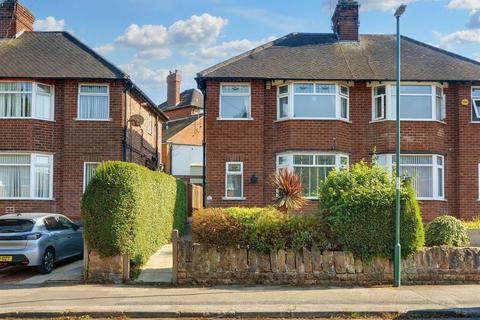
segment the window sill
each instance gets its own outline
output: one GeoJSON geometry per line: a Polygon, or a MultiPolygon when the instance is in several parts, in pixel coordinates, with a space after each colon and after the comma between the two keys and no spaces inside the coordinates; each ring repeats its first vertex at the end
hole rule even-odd
{"type": "MultiPolygon", "coordinates": [[[[480,124],[480,121],[470,121],[471,124],[480,124]]],[[[479,200],[480,202],[480,199],[479,200]]]]}
{"type": "Polygon", "coordinates": [[[219,121],[252,121],[255,119],[251,117],[249,118],[223,118],[217,117],[216,120],[219,121]]]}
{"type": "Polygon", "coordinates": [[[74,118],[74,121],[78,121],[95,122],[108,122],[114,120],[110,118],[108,119],[86,119],[78,118],[74,118]]]}
{"type": "Polygon", "coordinates": [[[57,122],[54,120],[46,119],[34,117],[0,117],[0,120],[37,120],[49,122],[57,122]]]}
{"type": "Polygon", "coordinates": [[[417,197],[417,200],[420,201],[436,201],[447,202],[448,200],[444,198],[421,198],[417,197]]]}
{"type": "MultiPolygon", "coordinates": [[[[444,121],[428,119],[402,119],[399,121],[404,122],[438,122],[436,123],[446,124],[446,122],[444,121]]],[[[395,119],[382,119],[380,120],[372,120],[369,122],[370,124],[374,123],[389,122],[394,122],[397,120],[395,119]]]]}
{"type": "Polygon", "coordinates": [[[299,120],[303,120],[322,121],[339,121],[352,124],[352,121],[340,118],[286,118],[282,119],[278,119],[273,122],[279,122],[292,121],[299,120]]]}
{"type": "Polygon", "coordinates": [[[55,198],[0,198],[0,201],[55,201],[55,198]]]}
{"type": "Polygon", "coordinates": [[[241,198],[235,197],[222,197],[222,200],[225,201],[244,201],[247,199],[244,197],[239,197],[241,198]]]}

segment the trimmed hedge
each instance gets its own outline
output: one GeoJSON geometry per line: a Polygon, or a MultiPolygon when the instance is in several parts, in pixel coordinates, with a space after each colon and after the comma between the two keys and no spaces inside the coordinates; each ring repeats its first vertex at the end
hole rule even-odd
{"type": "Polygon", "coordinates": [[[444,216],[437,217],[427,224],[425,231],[426,246],[436,246],[443,245],[454,246],[459,247],[466,246],[470,243],[470,239],[468,235],[465,227],[461,221],[452,216],[446,215],[442,215],[444,216]]]}
{"type": "MultiPolygon", "coordinates": [[[[394,248],[395,186],[395,178],[378,165],[370,165],[363,162],[353,165],[349,170],[336,170],[331,172],[328,177],[321,185],[319,192],[319,204],[320,210],[329,228],[328,234],[331,241],[336,244],[343,250],[351,251],[355,255],[367,261],[376,256],[393,257],[394,248]]],[[[418,203],[416,199],[414,190],[409,180],[405,179],[402,183],[401,192],[401,236],[402,256],[407,256],[412,254],[424,245],[424,232],[418,203]]]]}
{"type": "Polygon", "coordinates": [[[317,215],[294,215],[284,214],[272,207],[260,208],[245,208],[228,208],[222,209],[218,208],[204,209],[194,214],[192,228],[192,237],[195,242],[218,246],[239,246],[265,252],[290,249],[297,250],[303,247],[309,247],[316,246],[320,248],[325,248],[327,244],[323,225],[317,215]]]}
{"type": "Polygon", "coordinates": [[[137,164],[115,161],[109,161],[99,166],[94,177],[89,184],[83,196],[81,203],[84,226],[84,235],[89,248],[97,251],[104,256],[114,256],[120,254],[128,254],[135,266],[144,264],[155,251],[170,240],[172,230],[177,229],[182,233],[186,217],[186,188],[185,183],[171,176],[161,172],[155,172],[137,164]]]}

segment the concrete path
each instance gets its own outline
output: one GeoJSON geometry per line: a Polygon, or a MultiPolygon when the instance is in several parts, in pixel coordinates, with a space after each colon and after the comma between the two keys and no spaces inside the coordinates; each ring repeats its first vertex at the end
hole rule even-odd
{"type": "Polygon", "coordinates": [[[146,265],[143,266],[140,274],[134,282],[137,283],[145,283],[170,284],[172,280],[172,270],[173,266],[172,251],[172,244],[165,245],[153,255],[150,258],[146,265]]]}
{"type": "Polygon", "coordinates": [[[55,268],[50,274],[42,275],[37,275],[27,279],[17,282],[17,284],[22,285],[34,285],[43,284],[47,282],[68,282],[70,283],[75,282],[77,283],[83,281],[83,260],[79,260],[72,263],[62,266],[55,268]]]}
{"type": "Polygon", "coordinates": [[[172,288],[125,286],[75,285],[28,288],[8,287],[0,287],[0,318],[15,315],[35,317],[41,315],[50,317],[64,314],[77,315],[88,314],[101,317],[122,314],[132,317],[149,317],[188,316],[193,317],[226,315],[233,316],[254,316],[258,317],[285,316],[303,317],[312,316],[321,317],[357,313],[367,313],[373,315],[381,315],[386,313],[437,314],[449,315],[458,314],[480,317],[480,285],[436,286],[407,286],[399,288],[384,287],[378,288],[330,288],[270,287],[226,287],[204,288],[172,288]]]}

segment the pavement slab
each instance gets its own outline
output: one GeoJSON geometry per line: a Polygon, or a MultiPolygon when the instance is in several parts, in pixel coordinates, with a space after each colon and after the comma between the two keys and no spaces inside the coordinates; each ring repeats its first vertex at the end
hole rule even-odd
{"type": "Polygon", "coordinates": [[[154,254],[150,257],[147,263],[143,266],[138,278],[133,282],[138,283],[148,283],[169,284],[172,282],[173,254],[173,249],[172,244],[168,244],[163,246],[154,254]]]}
{"type": "Polygon", "coordinates": [[[70,286],[24,287],[8,286],[0,287],[0,317],[17,316],[40,316],[82,315],[103,316],[124,315],[134,317],[153,317],[190,316],[194,317],[215,316],[239,316],[270,317],[274,316],[317,317],[357,313],[373,315],[380,315],[386,313],[404,313],[453,315],[457,314],[480,317],[480,285],[432,286],[408,286],[397,288],[388,287],[366,288],[285,287],[271,287],[265,286],[249,287],[177,288],[144,287],[132,285],[115,286],[111,285],[74,285],[70,286]]]}

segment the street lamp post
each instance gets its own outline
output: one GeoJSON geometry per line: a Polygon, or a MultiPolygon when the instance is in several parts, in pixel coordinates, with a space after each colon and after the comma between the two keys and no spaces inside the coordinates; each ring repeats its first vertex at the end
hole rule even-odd
{"type": "Polygon", "coordinates": [[[401,72],[400,74],[401,66],[401,50],[400,27],[400,17],[405,11],[407,5],[403,4],[399,6],[394,15],[396,18],[397,26],[396,41],[397,39],[396,54],[396,202],[395,225],[395,237],[394,260],[394,286],[398,288],[401,284],[401,256],[400,233],[400,190],[401,186],[400,167],[400,84],[401,72]]]}

